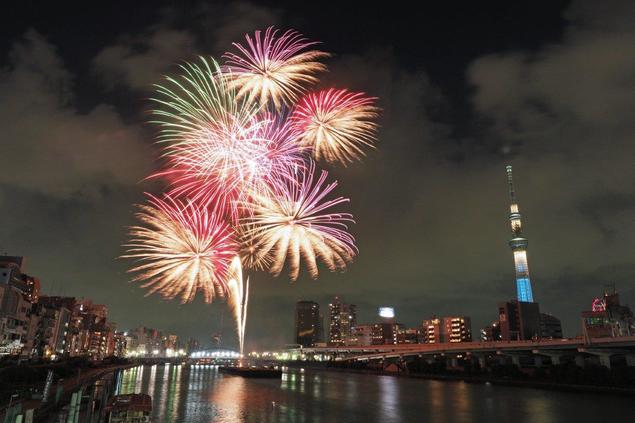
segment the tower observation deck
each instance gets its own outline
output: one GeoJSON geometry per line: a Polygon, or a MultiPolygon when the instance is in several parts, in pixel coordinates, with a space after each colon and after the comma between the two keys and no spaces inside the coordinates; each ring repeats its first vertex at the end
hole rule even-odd
{"type": "Polygon", "coordinates": [[[509,218],[512,231],[512,239],[508,242],[512,250],[514,258],[517,294],[518,301],[525,302],[533,302],[533,295],[529,273],[527,255],[528,239],[523,236],[522,231],[521,214],[520,214],[513,182],[512,171],[512,166],[508,165],[506,168],[509,189],[510,201],[511,201],[509,218]]]}

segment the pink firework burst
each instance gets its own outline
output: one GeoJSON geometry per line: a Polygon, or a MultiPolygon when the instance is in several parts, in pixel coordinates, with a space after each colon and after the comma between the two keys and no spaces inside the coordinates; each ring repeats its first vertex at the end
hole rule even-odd
{"type": "Polygon", "coordinates": [[[230,216],[235,223],[241,213],[240,208],[253,194],[266,192],[273,183],[295,171],[304,167],[303,152],[307,149],[297,142],[299,135],[298,128],[287,120],[265,112],[253,119],[250,127],[233,133],[226,131],[216,132],[209,128],[206,134],[191,138],[187,143],[182,143],[171,148],[169,159],[172,167],[162,175],[174,178],[170,194],[176,196],[185,196],[201,204],[210,206],[219,214],[230,216]]]}
{"type": "Polygon", "coordinates": [[[235,223],[239,215],[238,205],[246,200],[252,191],[259,191],[273,179],[286,172],[288,167],[301,165],[303,148],[297,141],[299,134],[297,128],[280,115],[261,111],[259,106],[248,101],[239,100],[234,89],[227,84],[227,80],[216,63],[202,59],[200,64],[187,64],[182,66],[183,74],[176,78],[167,78],[167,85],[158,87],[159,98],[153,99],[163,107],[153,111],[162,130],[158,141],[163,144],[168,168],[154,175],[164,177],[170,181],[170,196],[185,197],[202,205],[212,207],[217,214],[231,217],[235,223]]]}
{"type": "Polygon", "coordinates": [[[373,147],[377,126],[374,120],[377,116],[378,109],[374,105],[375,98],[368,97],[363,93],[351,92],[345,89],[330,89],[308,94],[302,98],[296,107],[291,118],[303,132],[301,139],[302,144],[311,147],[316,159],[324,159],[329,162],[339,162],[345,165],[364,156],[363,147],[373,147]]]}
{"type": "Polygon", "coordinates": [[[299,94],[305,90],[304,85],[316,83],[318,79],[313,75],[326,69],[325,65],[317,60],[330,56],[326,53],[316,50],[306,50],[317,43],[309,41],[296,31],[288,30],[280,35],[276,29],[269,27],[264,32],[256,31],[253,36],[245,35],[246,46],[238,43],[233,43],[239,54],[229,52],[224,55],[230,75],[231,85],[238,88],[238,97],[247,96],[251,99],[257,100],[262,106],[271,100],[276,108],[280,109],[283,104],[290,104],[296,101],[299,94]]]}
{"type": "Polygon", "coordinates": [[[139,273],[134,277],[134,281],[145,281],[142,287],[150,287],[148,295],[156,292],[171,300],[179,295],[183,303],[191,301],[199,290],[207,303],[211,302],[216,295],[224,296],[227,291],[226,281],[228,269],[232,259],[238,254],[238,247],[232,228],[215,214],[191,202],[185,203],[166,195],[162,200],[149,194],[149,205],[140,205],[137,217],[144,225],[130,228],[130,242],[126,244],[127,252],[123,257],[136,259],[140,264],[129,271],[139,273]]]}

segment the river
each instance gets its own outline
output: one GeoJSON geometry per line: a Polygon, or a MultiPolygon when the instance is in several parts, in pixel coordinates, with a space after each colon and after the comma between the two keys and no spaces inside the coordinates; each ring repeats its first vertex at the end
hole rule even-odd
{"type": "Polygon", "coordinates": [[[635,402],[632,398],[597,394],[573,393],[514,387],[497,386],[450,381],[438,381],[373,375],[294,369],[290,369],[283,374],[282,380],[262,379],[249,379],[221,374],[215,366],[159,366],[141,366],[119,372],[116,376],[117,393],[144,392],[153,397],[153,422],[222,423],[247,422],[337,423],[348,422],[423,422],[446,423],[471,422],[503,422],[524,423],[629,421],[635,411],[635,402]]]}

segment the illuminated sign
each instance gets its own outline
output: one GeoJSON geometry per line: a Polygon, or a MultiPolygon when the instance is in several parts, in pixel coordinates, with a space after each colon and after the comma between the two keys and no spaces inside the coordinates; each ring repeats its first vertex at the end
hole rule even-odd
{"type": "Polygon", "coordinates": [[[602,312],[606,311],[606,304],[604,298],[595,298],[592,303],[592,311],[595,312],[602,312]]]}
{"type": "Polygon", "coordinates": [[[394,318],[395,314],[394,313],[394,308],[392,307],[380,307],[379,310],[379,316],[383,318],[394,318]]]}

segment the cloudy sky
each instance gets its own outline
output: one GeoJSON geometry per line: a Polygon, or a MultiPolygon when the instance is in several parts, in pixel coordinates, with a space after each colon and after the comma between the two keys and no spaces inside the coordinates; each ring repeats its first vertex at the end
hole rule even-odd
{"type": "Polygon", "coordinates": [[[496,302],[516,296],[512,258],[508,245],[508,205],[505,164],[513,164],[520,207],[524,215],[534,296],[543,310],[561,317],[566,335],[579,334],[579,314],[607,285],[615,283],[624,301],[635,305],[635,66],[635,8],[631,2],[551,2],[546,6],[475,5],[465,9],[391,10],[354,6],[302,6],[301,2],[235,3],[111,3],[78,9],[46,7],[27,1],[14,14],[4,14],[0,44],[0,211],[0,252],[27,257],[27,272],[41,278],[44,293],[88,297],[105,304],[121,329],[144,325],[206,340],[221,330],[227,345],[234,344],[232,324],[224,304],[205,305],[200,301],[185,305],[145,296],[143,290],[127,281],[129,262],[118,258],[143,191],[159,192],[161,187],[141,181],[158,165],[153,127],[147,123],[152,84],[176,70],[174,65],[201,55],[220,55],[247,32],[273,25],[298,29],[333,54],[321,86],[345,86],[378,97],[382,111],[378,146],[364,161],[344,169],[325,166],[339,182],[338,194],[350,197],[360,255],[346,273],[322,273],[317,282],[305,276],[293,284],[283,275],[276,279],[261,273],[253,274],[247,344],[252,347],[278,346],[292,341],[294,301],[316,299],[325,307],[334,294],[358,305],[360,322],[373,322],[378,306],[393,305],[401,322],[411,326],[432,315],[465,314],[472,316],[474,331],[496,317],[496,302]]]}

